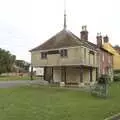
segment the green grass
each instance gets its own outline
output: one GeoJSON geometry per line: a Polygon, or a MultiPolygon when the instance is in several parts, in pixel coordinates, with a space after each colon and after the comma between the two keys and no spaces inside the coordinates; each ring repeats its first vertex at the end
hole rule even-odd
{"type": "Polygon", "coordinates": [[[0,89],[0,120],[102,120],[107,117],[119,112],[120,112],[120,83],[114,83],[110,88],[110,97],[106,99],[97,98],[90,95],[90,93],[86,93],[81,91],[68,90],[56,88],[50,88],[42,86],[36,86],[18,88],[0,89]]]}
{"type": "Polygon", "coordinates": [[[0,81],[7,81],[20,80],[30,80],[30,76],[0,76],[0,81]]]}

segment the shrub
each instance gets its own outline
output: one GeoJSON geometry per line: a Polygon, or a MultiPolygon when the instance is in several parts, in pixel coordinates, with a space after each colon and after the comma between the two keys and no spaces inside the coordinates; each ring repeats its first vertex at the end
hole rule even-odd
{"type": "Polygon", "coordinates": [[[120,74],[114,74],[114,81],[120,81],[120,74]]]}
{"type": "Polygon", "coordinates": [[[118,70],[114,70],[114,74],[120,74],[120,69],[116,69],[118,70]]]}
{"type": "Polygon", "coordinates": [[[106,74],[102,74],[99,78],[98,80],[98,84],[108,84],[110,81],[110,76],[106,74]]]}

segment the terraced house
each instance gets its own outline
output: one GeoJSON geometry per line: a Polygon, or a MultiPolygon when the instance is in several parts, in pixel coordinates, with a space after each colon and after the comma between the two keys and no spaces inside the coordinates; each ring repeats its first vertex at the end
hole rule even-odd
{"type": "Polygon", "coordinates": [[[114,58],[113,60],[114,54],[113,53],[108,50],[109,49],[104,48],[104,47],[103,43],[104,45],[109,39],[109,37],[107,36],[102,37],[101,33],[100,35],[99,33],[97,36],[97,46],[99,49],[98,53],[99,55],[98,54],[99,58],[99,75],[106,74],[110,76],[112,82],[113,78],[113,62],[114,58]]]}
{"type": "Polygon", "coordinates": [[[50,82],[63,82],[66,84],[76,84],[80,85],[87,84],[95,82],[97,77],[98,77],[98,69],[99,65],[98,54],[98,50],[96,46],[92,43],[88,41],[88,32],[86,28],[86,26],[83,26],[80,34],[80,38],[79,38],[71,32],[65,29],[64,29],[51,38],[41,45],[31,50],[31,60],[32,66],[37,67],[43,67],[44,69],[44,79],[50,82]]]}
{"type": "Polygon", "coordinates": [[[113,54],[113,69],[116,70],[120,70],[120,54],[119,49],[115,48],[110,44],[109,37],[108,38],[105,42],[104,40],[104,43],[102,45],[104,49],[108,51],[113,54]]]}

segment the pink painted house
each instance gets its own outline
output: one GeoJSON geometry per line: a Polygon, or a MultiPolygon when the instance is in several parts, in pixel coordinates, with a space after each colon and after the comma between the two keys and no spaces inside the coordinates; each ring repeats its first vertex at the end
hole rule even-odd
{"type": "Polygon", "coordinates": [[[107,42],[109,40],[108,36],[102,37],[101,34],[98,34],[96,38],[97,38],[97,45],[99,49],[99,53],[98,51],[99,57],[99,64],[100,62],[99,67],[99,75],[107,74],[108,75],[111,77],[111,81],[113,78],[113,54],[106,50],[102,47],[103,41],[104,43],[107,42]]]}

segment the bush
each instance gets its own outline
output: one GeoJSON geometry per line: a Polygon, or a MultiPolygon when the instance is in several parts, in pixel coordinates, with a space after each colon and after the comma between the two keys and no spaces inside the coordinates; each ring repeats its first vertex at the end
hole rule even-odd
{"type": "Polygon", "coordinates": [[[114,81],[120,81],[120,74],[114,74],[114,81]]]}
{"type": "Polygon", "coordinates": [[[118,70],[114,70],[114,74],[120,74],[120,69],[116,69],[118,70]]]}
{"type": "Polygon", "coordinates": [[[102,74],[98,80],[98,84],[108,84],[110,81],[110,77],[108,75],[104,74],[103,75],[102,74]]]}

